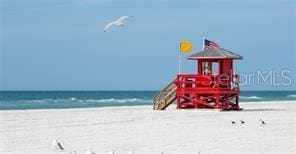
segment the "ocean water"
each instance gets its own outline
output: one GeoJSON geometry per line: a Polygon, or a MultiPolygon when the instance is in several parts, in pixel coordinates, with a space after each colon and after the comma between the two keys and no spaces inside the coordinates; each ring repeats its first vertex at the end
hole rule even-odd
{"type": "MultiPolygon", "coordinates": [[[[69,108],[89,108],[94,107],[117,106],[124,106],[145,105],[149,105],[153,104],[153,97],[158,91],[0,91],[0,110],[40,109],[46,109],[69,108]]],[[[296,91],[242,91],[240,97],[240,103],[249,102],[275,101],[294,100],[296,104],[296,91]]]]}

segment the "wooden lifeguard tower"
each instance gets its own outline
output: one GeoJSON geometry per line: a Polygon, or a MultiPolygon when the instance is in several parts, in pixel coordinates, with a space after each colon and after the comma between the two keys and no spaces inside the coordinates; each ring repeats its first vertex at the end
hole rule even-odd
{"type": "Polygon", "coordinates": [[[197,61],[197,73],[193,74],[178,74],[175,80],[173,81],[161,91],[155,95],[154,100],[154,110],[163,110],[172,103],[176,100],[177,105],[177,109],[194,108],[208,108],[226,110],[240,110],[239,103],[239,75],[234,74],[233,67],[233,60],[237,60],[242,59],[242,56],[219,47],[212,46],[205,49],[188,57],[189,60],[193,60],[197,61]]]}

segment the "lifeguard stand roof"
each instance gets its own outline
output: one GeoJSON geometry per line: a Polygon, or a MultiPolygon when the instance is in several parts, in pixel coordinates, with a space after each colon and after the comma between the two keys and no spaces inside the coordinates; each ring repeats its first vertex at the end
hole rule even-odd
{"type": "Polygon", "coordinates": [[[242,59],[243,57],[237,54],[232,52],[219,47],[208,47],[210,48],[206,48],[206,49],[189,56],[188,58],[189,60],[204,59],[242,59]]]}

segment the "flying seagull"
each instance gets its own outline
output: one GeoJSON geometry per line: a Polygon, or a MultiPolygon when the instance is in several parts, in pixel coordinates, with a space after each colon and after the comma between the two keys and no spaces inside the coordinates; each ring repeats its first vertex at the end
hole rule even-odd
{"type": "Polygon", "coordinates": [[[59,150],[64,150],[64,149],[61,144],[62,143],[58,142],[55,138],[52,142],[52,145],[54,149],[59,150]]]}
{"type": "Polygon", "coordinates": [[[241,124],[244,124],[245,122],[246,121],[240,120],[241,124]]]}
{"type": "Polygon", "coordinates": [[[124,21],[131,16],[121,16],[121,17],[114,21],[107,24],[106,25],[104,29],[104,32],[108,32],[106,31],[112,26],[116,26],[121,27],[125,25],[124,21]]]}
{"type": "Polygon", "coordinates": [[[267,124],[261,119],[258,120],[264,125],[267,124]]]}

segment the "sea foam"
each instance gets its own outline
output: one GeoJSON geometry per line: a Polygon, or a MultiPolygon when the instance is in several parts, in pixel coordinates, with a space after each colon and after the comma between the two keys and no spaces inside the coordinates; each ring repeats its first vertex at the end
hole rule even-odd
{"type": "Polygon", "coordinates": [[[91,102],[106,103],[110,102],[115,103],[121,103],[136,102],[143,102],[144,100],[142,99],[134,98],[118,99],[112,98],[108,98],[110,99],[93,99],[83,100],[81,101],[91,102]]]}
{"type": "Polygon", "coordinates": [[[288,95],[288,98],[296,98],[296,95],[288,95]]]}
{"type": "Polygon", "coordinates": [[[137,98],[128,98],[118,99],[114,98],[102,99],[84,99],[71,98],[67,99],[45,99],[29,100],[25,100],[25,102],[30,103],[48,103],[67,102],[88,102],[105,103],[128,103],[137,102],[137,103],[150,101],[151,102],[153,101],[151,100],[145,100],[137,98]]]}
{"type": "Polygon", "coordinates": [[[240,96],[240,98],[245,99],[262,99],[262,97],[254,96],[240,96]]]}

